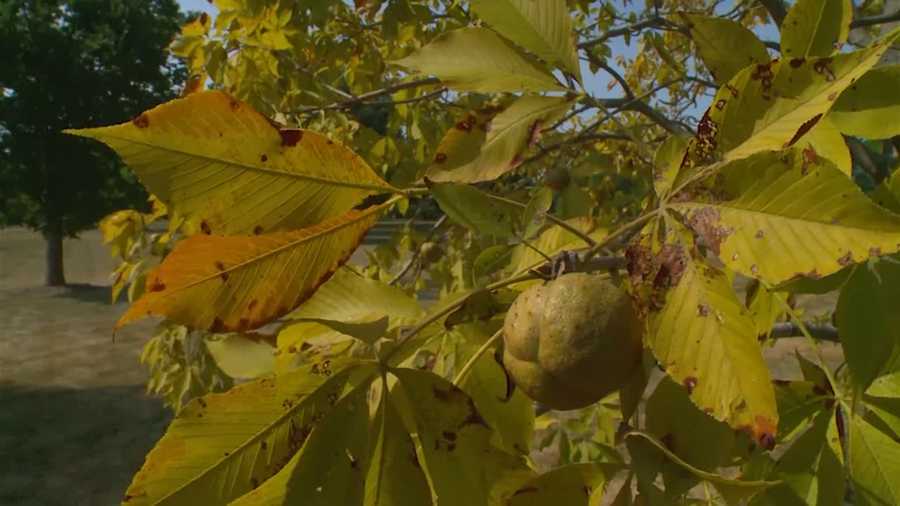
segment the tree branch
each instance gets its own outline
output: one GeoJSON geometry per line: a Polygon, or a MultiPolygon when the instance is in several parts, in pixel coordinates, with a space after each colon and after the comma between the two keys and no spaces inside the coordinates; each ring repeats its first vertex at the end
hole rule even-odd
{"type": "Polygon", "coordinates": [[[898,21],[900,21],[900,9],[899,9],[893,13],[888,14],[857,19],[852,21],[850,25],[851,29],[865,27],[898,21]]]}
{"type": "Polygon", "coordinates": [[[656,16],[633,24],[618,28],[609,30],[599,37],[582,42],[577,45],[578,49],[587,49],[604,42],[609,39],[619,37],[631,33],[637,32],[646,28],[660,28],[670,26],[670,23],[664,18],[656,16]]]}
{"type": "MultiPolygon", "coordinates": [[[[377,98],[403,90],[436,84],[440,83],[439,79],[431,77],[418,80],[398,83],[388,86],[384,88],[368,92],[357,96],[354,96],[341,92],[349,98],[323,106],[313,106],[301,108],[290,112],[296,114],[308,114],[314,112],[329,110],[337,110],[349,108],[353,106],[369,102],[377,98]]],[[[415,97],[397,103],[407,103],[422,99],[421,97],[415,97]]],[[[429,95],[436,95],[437,91],[436,92],[429,95]]],[[[440,92],[445,91],[441,88],[440,92]]]]}
{"type": "Polygon", "coordinates": [[[768,12],[772,18],[776,26],[780,28],[787,13],[786,6],[782,0],[758,0],[768,12]]]}
{"type": "MultiPolygon", "coordinates": [[[[397,275],[389,281],[388,285],[394,285],[401,280],[415,263],[421,254],[422,250],[421,245],[416,250],[408,261],[397,275]]],[[[429,242],[436,232],[447,220],[447,215],[445,214],[432,226],[422,244],[429,242]]]]}
{"type": "MultiPolygon", "coordinates": [[[[817,339],[824,341],[835,342],[839,341],[838,331],[835,327],[825,324],[818,324],[810,322],[803,323],[812,336],[817,339]]],[[[777,338],[798,337],[803,336],[802,330],[798,324],[793,322],[781,322],[774,325],[770,334],[772,338],[777,338]]]]}

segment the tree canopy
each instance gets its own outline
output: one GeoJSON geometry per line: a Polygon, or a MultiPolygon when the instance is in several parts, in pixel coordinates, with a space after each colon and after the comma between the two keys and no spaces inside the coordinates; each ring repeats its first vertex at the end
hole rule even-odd
{"type": "MultiPolygon", "coordinates": [[[[183,78],[183,68],[167,51],[183,20],[175,0],[4,0],[0,5],[0,51],[5,55],[0,75],[0,225],[24,225],[43,232],[53,248],[63,238],[95,225],[99,218],[118,208],[141,205],[147,195],[109,150],[61,133],[65,128],[124,121],[152,105],[174,96],[176,86],[183,78]]],[[[60,263],[48,257],[48,280],[56,284],[63,281],[60,263]]]]}

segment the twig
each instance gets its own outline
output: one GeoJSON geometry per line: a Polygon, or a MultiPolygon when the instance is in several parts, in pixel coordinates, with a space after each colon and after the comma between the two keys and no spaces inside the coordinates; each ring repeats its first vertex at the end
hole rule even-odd
{"type": "Polygon", "coordinates": [[[850,23],[850,28],[858,28],[893,22],[900,21],[900,9],[899,9],[893,13],[877,16],[862,18],[854,20],[850,23]]]}
{"type": "Polygon", "coordinates": [[[587,49],[612,38],[623,36],[627,34],[636,32],[646,28],[660,28],[669,26],[670,23],[662,17],[652,17],[652,18],[619,28],[609,30],[599,37],[577,44],[578,49],[587,49]]]}
{"type": "MultiPolygon", "coordinates": [[[[569,224],[563,220],[548,212],[544,212],[544,217],[548,220],[575,235],[584,241],[587,245],[592,247],[596,245],[596,241],[588,235],[569,224]]],[[[490,198],[502,202],[523,208],[527,207],[527,205],[514,200],[489,193],[484,193],[490,198]]]]}
{"type": "Polygon", "coordinates": [[[402,90],[436,84],[440,82],[437,78],[430,77],[414,81],[402,82],[356,96],[350,95],[344,92],[340,92],[347,97],[343,100],[322,106],[313,106],[301,108],[290,112],[296,114],[307,114],[320,111],[346,109],[347,108],[369,102],[384,95],[389,95],[402,90]]]}
{"type": "MultiPolygon", "coordinates": [[[[810,322],[803,323],[811,336],[821,341],[838,342],[839,340],[838,330],[833,326],[825,324],[817,324],[810,322]]],[[[782,338],[803,336],[803,331],[800,325],[794,322],[781,322],[774,325],[769,335],[774,338],[782,338]]]]}
{"type": "MultiPolygon", "coordinates": [[[[421,245],[416,250],[408,261],[397,275],[389,281],[388,285],[395,285],[399,280],[403,278],[409,270],[416,262],[422,251],[421,245]]],[[[432,227],[427,234],[423,244],[431,239],[436,232],[447,220],[447,215],[443,215],[432,227]]]]}
{"type": "Polygon", "coordinates": [[[458,386],[473,367],[479,358],[502,337],[503,330],[502,327],[494,333],[473,355],[460,370],[453,381],[453,385],[458,386]]]}

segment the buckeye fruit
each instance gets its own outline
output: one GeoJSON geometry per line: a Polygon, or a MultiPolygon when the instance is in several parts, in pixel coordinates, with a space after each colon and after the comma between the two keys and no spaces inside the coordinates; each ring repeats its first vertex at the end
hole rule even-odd
{"type": "Polygon", "coordinates": [[[503,332],[504,344],[504,366],[515,384],[529,397],[553,409],[562,410],[577,409],[590,405],[623,386],[640,363],[642,354],[641,327],[630,298],[626,292],[605,278],[585,273],[565,274],[545,284],[531,287],[517,297],[506,315],[503,332]]]}

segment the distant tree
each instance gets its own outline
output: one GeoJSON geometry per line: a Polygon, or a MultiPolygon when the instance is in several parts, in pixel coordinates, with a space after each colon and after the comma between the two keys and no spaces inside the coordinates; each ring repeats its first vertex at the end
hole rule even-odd
{"type": "Polygon", "coordinates": [[[155,104],[172,97],[176,85],[183,80],[183,66],[169,57],[167,50],[183,19],[175,0],[0,0],[0,50],[4,62],[0,69],[0,226],[23,225],[41,232],[47,241],[46,285],[65,285],[62,239],[87,229],[109,211],[145,201],[146,194],[111,152],[96,145],[62,133],[63,128],[123,121],[155,104]]]}

